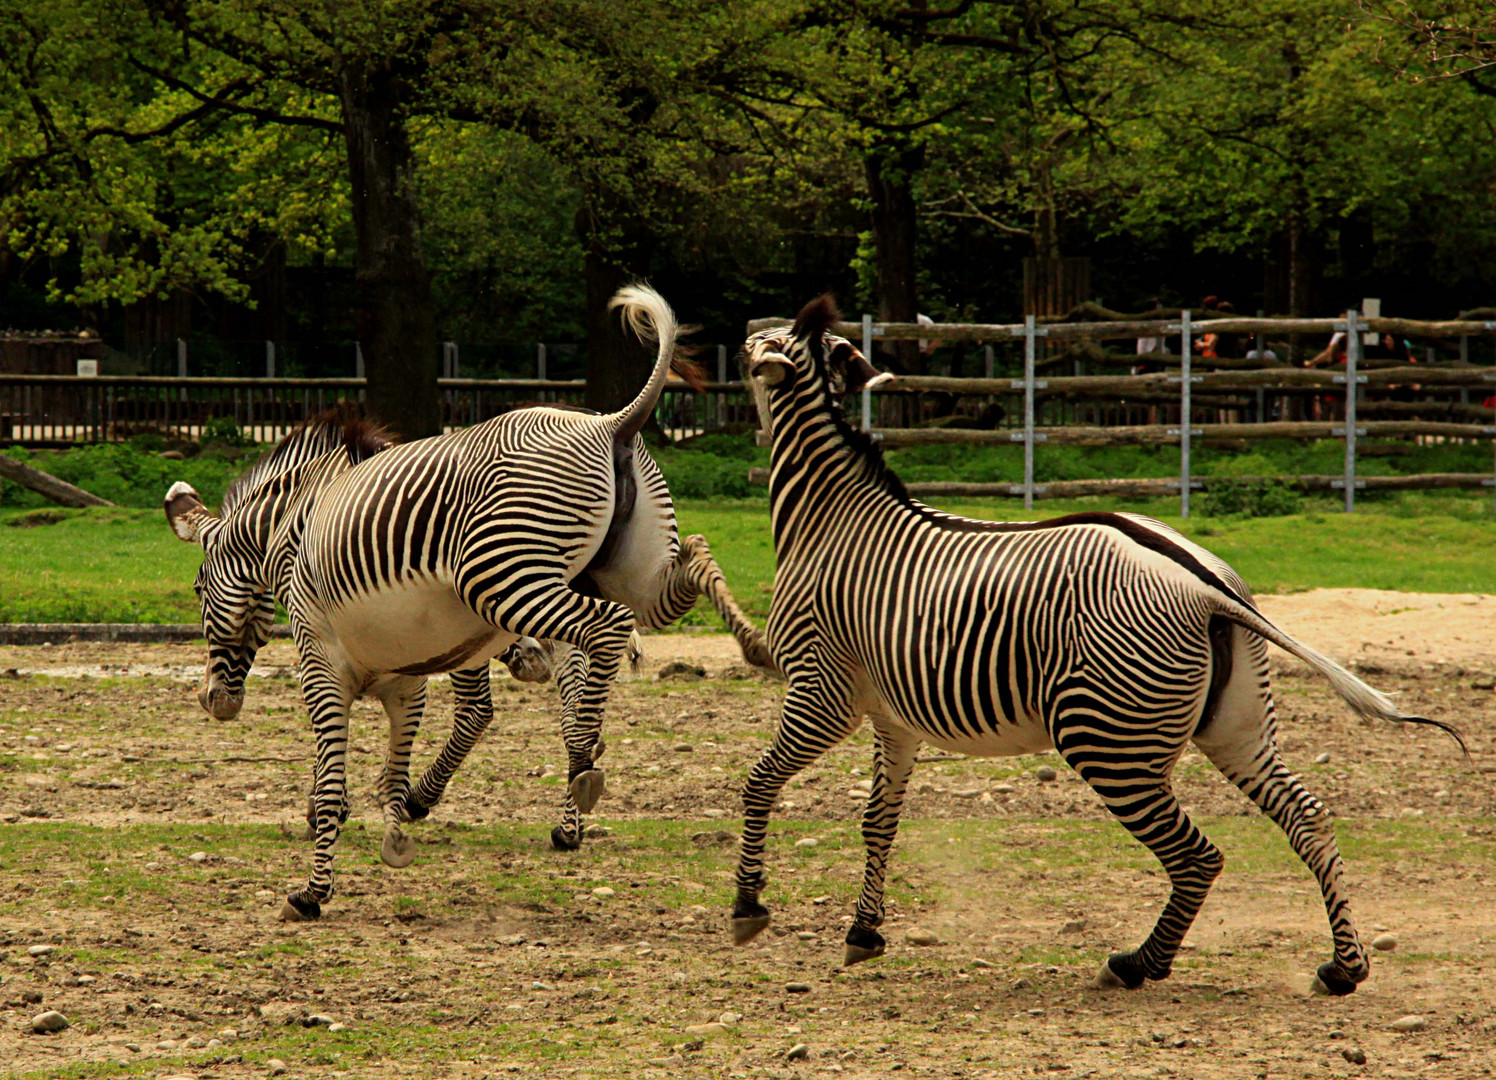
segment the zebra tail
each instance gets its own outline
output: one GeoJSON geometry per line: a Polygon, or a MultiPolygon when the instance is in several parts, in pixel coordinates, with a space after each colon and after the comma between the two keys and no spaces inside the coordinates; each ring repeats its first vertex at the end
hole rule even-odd
{"type": "Polygon", "coordinates": [[[632,402],[611,418],[620,441],[630,440],[640,431],[652,413],[662,393],[668,373],[676,356],[676,341],[678,327],[674,313],[660,294],[645,284],[633,284],[621,288],[610,301],[610,309],[621,309],[624,321],[642,342],[655,341],[659,344],[656,362],[649,379],[632,402]]]}
{"type": "Polygon", "coordinates": [[[1459,729],[1449,723],[1402,712],[1390,697],[1367,684],[1330,658],[1303,644],[1279,629],[1252,607],[1216,591],[1221,601],[1221,614],[1242,627],[1262,637],[1307,663],[1327,678],[1334,689],[1353,711],[1364,718],[1432,726],[1445,732],[1455,740],[1468,761],[1470,754],[1459,729]]]}

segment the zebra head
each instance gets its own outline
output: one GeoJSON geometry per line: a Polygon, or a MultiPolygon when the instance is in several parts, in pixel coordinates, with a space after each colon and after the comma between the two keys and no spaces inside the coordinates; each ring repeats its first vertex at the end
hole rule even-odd
{"type": "Polygon", "coordinates": [[[878,372],[860,350],[847,339],[827,332],[842,319],[830,295],[813,300],[801,310],[793,326],[769,329],[752,335],[745,344],[745,361],[748,374],[776,394],[804,398],[826,392],[834,401],[866,387],[876,386],[892,378],[891,374],[878,372]]]}
{"type": "Polygon", "coordinates": [[[259,583],[260,565],[254,554],[256,546],[237,542],[231,520],[210,513],[193,487],[179,481],[170,488],[165,499],[165,514],[174,534],[182,541],[201,544],[205,556],[193,584],[199,601],[204,634],[209,646],[205,677],[197,698],[205,710],[218,721],[236,718],[244,703],[244,681],[261,646],[268,639],[274,616],[274,597],[259,583]]]}

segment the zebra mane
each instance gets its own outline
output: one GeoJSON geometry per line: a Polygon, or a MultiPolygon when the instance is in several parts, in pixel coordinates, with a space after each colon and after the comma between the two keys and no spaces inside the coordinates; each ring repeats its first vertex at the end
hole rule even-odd
{"type": "Polygon", "coordinates": [[[336,406],[302,423],[228,486],[222,501],[219,516],[225,518],[266,482],[342,446],[352,464],[356,464],[391,445],[394,439],[383,427],[340,406],[336,406]]]}

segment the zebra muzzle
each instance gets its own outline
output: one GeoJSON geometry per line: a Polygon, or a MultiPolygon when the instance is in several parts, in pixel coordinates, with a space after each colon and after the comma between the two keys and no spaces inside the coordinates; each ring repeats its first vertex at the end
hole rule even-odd
{"type": "Polygon", "coordinates": [[[199,702],[205,711],[215,719],[223,721],[235,719],[243,707],[245,695],[243,688],[233,691],[221,686],[202,687],[198,695],[199,702]]]}

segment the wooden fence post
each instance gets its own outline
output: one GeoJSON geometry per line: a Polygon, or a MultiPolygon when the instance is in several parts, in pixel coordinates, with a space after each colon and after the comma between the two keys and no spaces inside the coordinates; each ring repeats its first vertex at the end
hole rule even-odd
{"type": "Polygon", "coordinates": [[[1354,499],[1357,483],[1355,475],[1357,434],[1366,434],[1365,428],[1358,429],[1356,421],[1358,385],[1367,382],[1367,376],[1356,374],[1361,355],[1360,331],[1366,327],[1359,319],[1360,313],[1353,308],[1347,311],[1345,324],[1347,369],[1345,374],[1333,377],[1335,382],[1344,382],[1346,387],[1344,428],[1331,429],[1345,438],[1345,455],[1344,478],[1339,486],[1343,486],[1345,491],[1345,512],[1354,513],[1354,499]]]}
{"type": "Polygon", "coordinates": [[[1032,509],[1035,492],[1034,477],[1033,450],[1035,441],[1045,441],[1048,437],[1042,433],[1035,434],[1034,393],[1036,388],[1048,388],[1047,380],[1035,381],[1036,349],[1037,336],[1047,336],[1048,329],[1037,329],[1035,315],[1026,315],[1022,332],[1025,344],[1024,365],[1024,379],[1010,382],[1011,388],[1024,390],[1024,428],[1022,433],[1011,433],[1010,438],[1015,441],[1022,441],[1024,448],[1024,478],[1022,489],[1025,509],[1032,509]]]}
{"type": "Polygon", "coordinates": [[[1192,338],[1191,311],[1186,308],[1182,313],[1179,328],[1181,332],[1181,374],[1177,377],[1181,385],[1181,411],[1179,428],[1169,430],[1169,434],[1178,434],[1180,438],[1180,481],[1181,517],[1187,519],[1190,511],[1190,491],[1195,482],[1191,478],[1191,436],[1203,432],[1192,427],[1192,384],[1203,380],[1191,374],[1192,352],[1192,338]]]}
{"type": "MultiPolygon", "coordinates": [[[[862,349],[864,357],[871,363],[873,358],[872,340],[873,336],[873,316],[865,313],[862,317],[862,349]]],[[[862,390],[862,410],[861,427],[864,432],[870,432],[872,425],[871,389],[865,384],[862,390]]]]}

